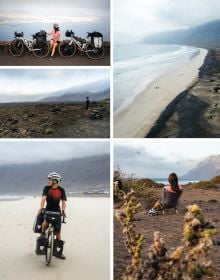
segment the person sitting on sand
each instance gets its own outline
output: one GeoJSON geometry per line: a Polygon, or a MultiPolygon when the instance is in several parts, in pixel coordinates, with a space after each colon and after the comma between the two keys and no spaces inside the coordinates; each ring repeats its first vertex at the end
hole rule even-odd
{"type": "Polygon", "coordinates": [[[59,25],[56,23],[54,23],[53,28],[53,30],[52,31],[47,33],[48,35],[52,35],[52,40],[51,38],[50,42],[51,58],[50,56],[49,60],[53,60],[53,58],[55,51],[58,46],[58,44],[60,40],[60,36],[61,34],[59,29],[59,25]]]}
{"type": "MultiPolygon", "coordinates": [[[[60,212],[62,216],[66,217],[65,211],[66,207],[66,200],[67,202],[66,194],[64,188],[60,187],[59,184],[60,183],[62,178],[59,174],[55,172],[52,172],[48,174],[48,185],[44,187],[42,196],[40,204],[40,210],[39,208],[38,213],[39,215],[42,211],[46,201],[46,206],[45,211],[60,212]],[[61,202],[61,206],[60,208],[60,204],[61,202]]],[[[54,245],[54,250],[53,255],[59,258],[64,259],[66,257],[62,254],[63,250],[64,241],[61,240],[61,217],[60,215],[59,219],[55,225],[56,231],[56,237],[54,245]]],[[[41,237],[44,237],[46,229],[48,228],[48,223],[45,219],[42,225],[42,227],[41,237]]]]}
{"type": "Polygon", "coordinates": [[[183,191],[183,187],[179,185],[178,180],[176,173],[171,173],[168,178],[168,181],[170,185],[165,186],[163,189],[163,196],[162,201],[157,201],[152,208],[148,211],[148,215],[152,215],[152,216],[160,214],[159,213],[159,212],[166,208],[175,208],[181,195],[183,191]]]}

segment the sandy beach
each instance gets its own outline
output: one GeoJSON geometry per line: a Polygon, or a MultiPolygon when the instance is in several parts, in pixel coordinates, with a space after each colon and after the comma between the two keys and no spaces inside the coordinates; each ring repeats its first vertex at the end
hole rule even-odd
{"type": "Polygon", "coordinates": [[[172,100],[196,81],[198,77],[199,69],[202,65],[207,54],[207,50],[203,49],[200,49],[200,53],[183,66],[175,70],[160,77],[149,85],[143,92],[139,94],[131,104],[123,110],[119,111],[114,114],[114,136],[120,138],[144,138],[148,133],[159,117],[160,115],[172,100]]]}
{"type": "Polygon", "coordinates": [[[35,255],[35,241],[38,235],[32,232],[32,227],[35,214],[39,206],[40,198],[25,198],[25,199],[14,201],[0,201],[0,209],[1,213],[0,222],[0,233],[2,241],[1,245],[0,268],[0,280],[13,280],[19,278],[25,280],[31,279],[34,280],[40,279],[55,280],[67,280],[71,279],[78,280],[106,280],[110,279],[110,235],[109,230],[110,204],[108,198],[69,198],[66,212],[68,216],[67,223],[62,225],[62,234],[65,245],[64,252],[66,256],[66,260],[60,260],[54,257],[51,264],[48,268],[44,262],[44,256],[39,256],[35,255]]]}

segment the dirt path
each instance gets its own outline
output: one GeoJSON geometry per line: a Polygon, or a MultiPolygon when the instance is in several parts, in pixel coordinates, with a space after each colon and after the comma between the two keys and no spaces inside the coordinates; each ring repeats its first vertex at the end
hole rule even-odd
{"type": "MultiPolygon", "coordinates": [[[[171,210],[166,213],[165,216],[161,216],[150,217],[142,212],[137,215],[136,223],[137,231],[143,233],[146,238],[145,241],[143,251],[143,255],[146,255],[147,248],[152,244],[153,236],[153,231],[160,231],[166,243],[166,247],[169,248],[180,245],[182,237],[183,219],[185,211],[185,207],[190,204],[197,203],[202,209],[203,213],[208,220],[215,224],[217,228],[220,228],[220,191],[192,190],[194,191],[185,191],[181,201],[179,214],[178,216],[171,210]]],[[[119,280],[125,268],[130,262],[130,257],[125,248],[121,225],[116,221],[114,221],[114,280],[119,280]]],[[[215,246],[212,250],[210,255],[216,275],[216,277],[211,280],[220,280],[220,257],[219,259],[220,246],[215,246]]],[[[220,233],[214,239],[220,240],[220,233]]]]}

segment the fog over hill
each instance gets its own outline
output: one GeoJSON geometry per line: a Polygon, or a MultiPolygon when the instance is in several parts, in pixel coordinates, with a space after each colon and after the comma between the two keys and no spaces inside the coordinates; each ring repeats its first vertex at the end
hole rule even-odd
{"type": "Polygon", "coordinates": [[[164,32],[156,33],[155,34],[146,36],[143,40],[143,43],[152,44],[170,44],[183,45],[194,46],[204,48],[216,48],[220,47],[220,19],[218,20],[212,21],[205,24],[190,28],[164,32]]]}
{"type": "Polygon", "coordinates": [[[181,176],[181,179],[190,180],[204,180],[209,179],[215,176],[220,175],[220,155],[215,155],[217,156],[210,156],[199,162],[195,167],[188,171],[185,175],[181,176]]]}
{"type": "Polygon", "coordinates": [[[47,176],[49,172],[54,171],[59,172],[63,178],[61,186],[62,186],[68,191],[81,191],[98,189],[103,190],[109,190],[110,178],[110,162],[108,153],[103,155],[93,156],[56,161],[44,161],[37,163],[31,163],[9,164],[0,166],[0,188],[1,194],[41,194],[43,188],[47,183],[47,176]]]}

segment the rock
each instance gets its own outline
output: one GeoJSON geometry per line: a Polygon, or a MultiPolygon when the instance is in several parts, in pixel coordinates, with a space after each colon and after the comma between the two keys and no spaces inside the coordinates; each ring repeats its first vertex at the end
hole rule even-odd
{"type": "Polygon", "coordinates": [[[11,131],[13,132],[17,132],[19,130],[15,127],[11,127],[11,131]]]}
{"type": "Polygon", "coordinates": [[[31,112],[27,114],[29,118],[30,117],[34,117],[35,116],[34,113],[31,112]]]}
{"type": "Polygon", "coordinates": [[[56,113],[61,111],[61,109],[59,108],[54,108],[50,110],[51,112],[56,113]]]}
{"type": "Polygon", "coordinates": [[[56,131],[52,128],[46,128],[45,130],[45,134],[50,135],[54,133],[56,131]]]}

